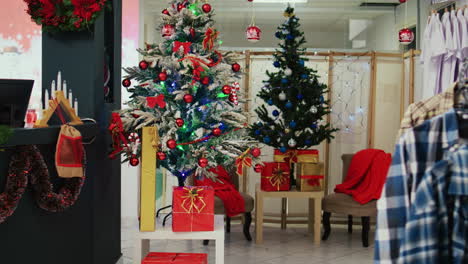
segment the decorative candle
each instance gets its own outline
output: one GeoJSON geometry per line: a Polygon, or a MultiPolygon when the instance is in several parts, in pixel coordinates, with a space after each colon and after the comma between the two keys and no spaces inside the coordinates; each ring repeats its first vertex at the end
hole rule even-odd
{"type": "Polygon", "coordinates": [[[73,90],[69,89],[68,99],[71,107],[73,104],[73,97],[72,99],[73,96],[72,91],[73,90]]]}
{"type": "Polygon", "coordinates": [[[63,82],[63,93],[66,98],[67,98],[68,94],[67,93],[67,83],[65,79],[63,82]]]}
{"type": "Polygon", "coordinates": [[[76,97],[74,100],[74,107],[73,107],[75,110],[75,112],[78,116],[78,101],[76,97]]]}
{"type": "Polygon", "coordinates": [[[59,70],[57,77],[57,91],[60,91],[62,88],[62,84],[61,73],[59,70]]]}
{"type": "Polygon", "coordinates": [[[44,108],[42,109],[46,109],[48,108],[49,96],[49,92],[46,88],[45,90],[44,99],[44,108]]]}
{"type": "Polygon", "coordinates": [[[51,86],[51,99],[53,99],[55,94],[56,89],[56,85],[55,80],[53,80],[51,86]]]}

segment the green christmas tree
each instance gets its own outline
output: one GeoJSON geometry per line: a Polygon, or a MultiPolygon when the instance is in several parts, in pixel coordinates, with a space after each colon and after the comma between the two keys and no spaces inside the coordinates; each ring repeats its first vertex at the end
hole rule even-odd
{"type": "MultiPolygon", "coordinates": [[[[148,126],[158,126],[161,143],[157,150],[158,165],[167,169],[182,182],[190,175],[216,177],[208,169],[221,165],[228,169],[232,167],[239,156],[255,158],[259,152],[252,152],[250,147],[255,141],[248,136],[247,119],[238,103],[238,80],[241,74],[240,65],[235,62],[233,54],[217,51],[220,43],[217,39],[219,33],[213,26],[213,13],[211,5],[194,0],[170,1],[168,8],[162,11],[160,30],[165,40],[159,44],[147,44],[145,49],[138,51],[144,57],[138,66],[125,69],[126,75],[123,84],[132,95],[128,103],[129,108],[119,111],[125,134],[138,133],[141,137],[141,128],[148,126]]],[[[123,152],[130,159],[140,158],[140,149],[130,150],[124,147],[123,152]]]]}
{"type": "Polygon", "coordinates": [[[327,86],[319,82],[317,71],[305,66],[305,42],[304,33],[299,30],[299,20],[294,13],[294,9],[288,6],[284,14],[287,19],[278,29],[275,35],[281,40],[279,45],[282,49],[277,49],[274,55],[274,66],[280,70],[276,72],[267,72],[268,80],[264,81],[264,86],[257,96],[261,98],[270,106],[274,106],[274,110],[270,112],[264,104],[255,110],[260,120],[250,127],[250,135],[259,141],[285,152],[289,149],[305,149],[319,144],[324,140],[330,140],[334,138],[332,134],[337,130],[324,121],[324,116],[330,113],[329,102],[323,97],[327,92],[327,86]]]}

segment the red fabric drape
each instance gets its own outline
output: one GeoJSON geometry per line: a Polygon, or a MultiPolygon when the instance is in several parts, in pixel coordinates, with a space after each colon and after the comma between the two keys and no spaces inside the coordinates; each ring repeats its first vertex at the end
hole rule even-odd
{"type": "Polygon", "coordinates": [[[229,217],[232,217],[245,212],[245,202],[243,198],[232,183],[229,175],[225,169],[221,166],[217,166],[219,167],[210,169],[210,171],[218,175],[219,182],[215,182],[208,178],[204,178],[200,180],[196,179],[194,182],[195,186],[211,186],[215,191],[215,196],[219,197],[223,201],[226,215],[229,217]]]}
{"type": "Polygon", "coordinates": [[[356,153],[353,157],[344,182],[335,187],[335,192],[348,194],[352,196],[354,200],[361,204],[365,204],[375,199],[379,199],[383,188],[392,159],[390,154],[386,153],[382,150],[376,149],[366,149],[356,153]]]}

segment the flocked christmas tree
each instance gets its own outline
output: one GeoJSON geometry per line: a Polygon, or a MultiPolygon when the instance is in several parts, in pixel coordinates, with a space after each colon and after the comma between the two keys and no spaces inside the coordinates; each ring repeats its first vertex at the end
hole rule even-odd
{"type": "MultiPolygon", "coordinates": [[[[126,104],[130,107],[119,112],[123,125],[124,135],[135,133],[141,134],[141,129],[146,126],[158,126],[161,143],[157,150],[158,165],[167,169],[181,181],[191,175],[215,177],[208,169],[221,165],[228,167],[233,166],[237,158],[256,158],[260,154],[258,149],[248,147],[255,141],[249,140],[246,128],[247,119],[238,104],[238,93],[239,87],[237,81],[241,73],[240,65],[235,62],[232,54],[219,51],[218,31],[214,27],[212,5],[195,0],[175,0],[169,2],[169,8],[162,10],[160,30],[165,40],[158,45],[148,43],[145,49],[138,52],[144,57],[137,67],[127,68],[123,84],[131,94],[131,100],[126,104]]],[[[135,164],[140,156],[140,147],[133,148],[129,145],[135,146],[135,134],[127,144],[113,153],[122,152],[135,164]]],[[[117,146],[126,144],[120,141],[117,146]]]]}
{"type": "Polygon", "coordinates": [[[250,135],[259,141],[285,152],[289,149],[305,149],[319,144],[324,140],[331,140],[336,129],[324,121],[324,116],[330,113],[329,102],[323,97],[327,92],[327,86],[319,82],[317,72],[305,66],[305,42],[304,33],[299,30],[299,20],[294,13],[294,9],[288,6],[284,14],[287,19],[278,29],[275,35],[280,39],[280,49],[277,49],[274,55],[274,66],[280,70],[276,72],[267,72],[268,80],[264,81],[264,86],[258,94],[268,105],[275,108],[270,112],[264,104],[255,110],[260,120],[251,126],[250,135]]]}

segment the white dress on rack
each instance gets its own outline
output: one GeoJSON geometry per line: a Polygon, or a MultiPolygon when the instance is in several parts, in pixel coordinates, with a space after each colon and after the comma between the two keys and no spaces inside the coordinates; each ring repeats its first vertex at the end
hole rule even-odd
{"type": "Polygon", "coordinates": [[[453,27],[453,44],[454,44],[452,48],[456,53],[458,55],[456,60],[452,62],[452,67],[451,78],[451,83],[452,83],[457,80],[458,71],[457,68],[457,64],[458,64],[461,46],[460,25],[456,12],[453,9],[450,13],[453,27]]]}
{"type": "Polygon", "coordinates": [[[468,57],[468,9],[465,9],[465,14],[463,14],[463,9],[460,9],[457,13],[457,17],[460,25],[460,29],[461,45],[458,57],[461,62],[464,58],[468,57]]]}
{"type": "Polygon", "coordinates": [[[434,95],[435,91],[439,90],[442,64],[443,56],[446,52],[444,36],[441,22],[438,14],[433,14],[431,17],[424,33],[422,53],[421,58],[423,64],[423,88],[422,99],[428,98],[434,95]]]}
{"type": "Polygon", "coordinates": [[[451,16],[449,12],[445,12],[442,17],[442,23],[444,32],[446,53],[444,57],[442,65],[441,80],[441,84],[435,92],[435,95],[444,91],[450,86],[452,82],[451,78],[452,74],[452,69],[453,63],[456,59],[457,53],[451,48],[454,46],[453,41],[453,36],[451,16]]]}

